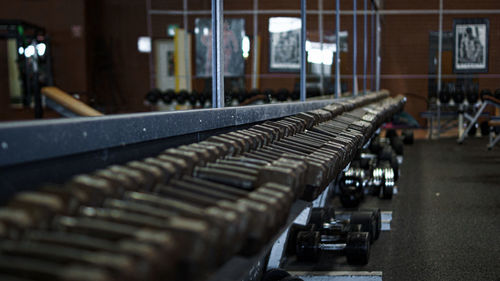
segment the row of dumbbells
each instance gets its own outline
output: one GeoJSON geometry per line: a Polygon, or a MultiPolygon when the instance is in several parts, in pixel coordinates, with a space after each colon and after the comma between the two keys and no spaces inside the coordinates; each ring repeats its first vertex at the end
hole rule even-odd
{"type": "Polygon", "coordinates": [[[404,146],[402,138],[398,135],[396,131],[392,129],[387,131],[386,138],[382,138],[378,135],[373,138],[367,148],[359,151],[347,170],[342,172],[338,182],[338,190],[341,204],[345,208],[354,208],[359,206],[367,193],[383,199],[391,199],[394,193],[395,184],[399,178],[400,173],[399,164],[403,156],[404,146]]]}
{"type": "Polygon", "coordinates": [[[491,96],[497,99],[500,99],[500,89],[496,89],[493,93],[490,89],[482,89],[479,93],[478,87],[468,87],[466,90],[462,87],[455,87],[451,85],[444,87],[439,93],[439,100],[441,104],[449,104],[452,100],[455,105],[463,104],[466,100],[469,105],[474,105],[479,101],[483,101],[485,96],[491,96]]]}
{"type": "Polygon", "coordinates": [[[258,251],[285,222],[291,205],[296,198],[314,199],[322,190],[354,156],[356,151],[378,126],[403,107],[404,98],[387,98],[387,94],[379,93],[355,99],[337,102],[324,108],[252,126],[248,129],[210,137],[205,141],[166,150],[158,156],[109,167],[90,174],[76,176],[62,186],[44,186],[36,191],[17,194],[5,207],[0,209],[0,235],[4,238],[0,244],[0,274],[3,280],[15,276],[29,280],[201,280],[235,254],[250,255],[258,251]]]}
{"type": "MultiPolygon", "coordinates": [[[[199,108],[210,107],[212,98],[211,92],[207,91],[201,92],[194,91],[190,92],[182,90],[177,93],[171,89],[164,91],[157,89],[153,89],[148,92],[145,97],[145,101],[147,105],[155,106],[161,104],[168,106],[177,105],[188,105],[194,108],[199,108]]],[[[296,101],[300,99],[300,91],[298,90],[289,91],[288,89],[283,88],[276,91],[272,89],[266,89],[262,91],[255,89],[248,91],[244,90],[234,91],[225,91],[225,102],[226,106],[233,106],[254,103],[268,103],[275,102],[296,101]]],[[[315,97],[321,95],[321,90],[318,88],[307,88],[307,97],[315,97]]]]}

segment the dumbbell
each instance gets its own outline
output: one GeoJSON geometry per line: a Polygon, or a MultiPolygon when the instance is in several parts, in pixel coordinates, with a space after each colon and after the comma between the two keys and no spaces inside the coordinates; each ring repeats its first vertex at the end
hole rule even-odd
{"type": "Polygon", "coordinates": [[[492,96],[492,93],[490,89],[482,89],[480,93],[480,97],[483,102],[485,96],[492,96]]]}
{"type": "MultiPolygon", "coordinates": [[[[139,227],[159,228],[163,230],[167,229],[176,233],[184,233],[182,237],[185,239],[188,232],[194,230],[189,230],[189,228],[182,230],[182,226],[187,226],[190,220],[185,218],[182,219],[182,224],[175,223],[176,218],[174,213],[169,213],[161,209],[157,209],[152,211],[150,206],[136,206],[139,204],[135,204],[134,210],[126,209],[128,213],[120,214],[123,207],[117,207],[117,205],[107,205],[107,201],[116,199],[106,199],[104,205],[113,209],[98,209],[87,207],[83,207],[80,215],[94,217],[98,216],[100,220],[118,221],[118,222],[139,227]],[[163,219],[169,219],[169,221],[159,222],[158,218],[156,221],[153,217],[157,218],[159,217],[163,219]],[[150,215],[148,217],[143,214],[145,214],[150,215]]],[[[206,229],[191,236],[194,239],[202,238],[205,233],[212,233],[215,231],[206,229]]],[[[199,250],[201,245],[192,242],[195,240],[189,240],[183,248],[187,249],[191,246],[196,246],[199,250]]],[[[178,237],[176,238],[178,244],[182,240],[178,237]]],[[[128,203],[125,202],[121,204],[127,206],[128,203]]],[[[201,226],[199,221],[198,223],[198,228],[201,226]]],[[[195,253],[195,251],[191,251],[191,253],[195,253]]],[[[203,258],[204,254],[200,256],[203,258]]]]}
{"type": "Polygon", "coordinates": [[[196,178],[188,177],[183,177],[183,183],[190,184],[205,189],[204,195],[220,198],[222,196],[229,196],[238,198],[235,203],[246,207],[251,215],[250,220],[250,225],[252,225],[247,233],[247,241],[242,251],[246,254],[252,254],[256,252],[277,228],[277,223],[276,223],[278,214],[274,213],[273,209],[276,209],[268,205],[269,201],[263,198],[264,194],[256,194],[224,185],[196,178]],[[256,219],[257,224],[254,223],[256,219]]]}
{"type": "Polygon", "coordinates": [[[257,192],[247,192],[224,185],[188,177],[180,181],[174,180],[171,186],[159,187],[158,192],[165,195],[193,202],[201,202],[198,204],[216,204],[222,208],[238,212],[240,224],[238,224],[243,233],[260,233],[253,235],[252,239],[263,240],[262,233],[276,227],[275,217],[279,216],[286,215],[288,211],[281,211],[284,213],[273,213],[279,206],[274,205],[270,207],[269,200],[263,199],[263,196],[279,199],[282,204],[289,204],[289,199],[283,199],[283,197],[288,197],[288,188],[271,183],[269,183],[259,188],[257,192]],[[268,210],[267,219],[265,213],[261,212],[262,208],[268,210]],[[253,208],[257,206],[262,206],[259,208],[253,208]],[[266,221],[271,221],[268,223],[263,223],[266,221]],[[266,229],[262,229],[265,225],[266,229]]]}
{"type": "Polygon", "coordinates": [[[453,93],[452,94],[452,98],[455,104],[460,104],[464,102],[465,98],[465,92],[463,88],[464,87],[457,87],[453,93]]]}
{"type": "Polygon", "coordinates": [[[193,91],[189,94],[189,98],[188,98],[190,105],[194,108],[197,104],[199,101],[199,93],[195,91],[193,91]]]}
{"type": "Polygon", "coordinates": [[[399,164],[397,159],[397,155],[393,148],[389,145],[385,145],[379,153],[378,156],[379,163],[384,161],[388,162],[390,166],[393,170],[394,175],[394,179],[396,182],[399,178],[399,164]]]}
{"type": "Polygon", "coordinates": [[[236,99],[236,96],[232,90],[230,90],[226,89],[224,93],[224,102],[226,106],[231,106],[234,99],[236,99]]]}
{"type": "Polygon", "coordinates": [[[290,91],[289,93],[288,89],[282,88],[278,90],[275,97],[277,100],[282,102],[287,101],[287,100],[290,96],[290,91]]]}
{"type": "Polygon", "coordinates": [[[267,103],[271,102],[273,98],[277,97],[276,96],[276,94],[275,90],[271,89],[266,89],[261,93],[264,97],[264,102],[267,103]]]}
{"type": "Polygon", "coordinates": [[[163,264],[163,258],[153,245],[135,240],[131,239],[122,239],[117,241],[113,241],[82,234],[58,231],[57,230],[49,231],[33,230],[24,234],[23,239],[30,241],[47,243],[62,246],[66,246],[78,249],[90,251],[105,252],[116,254],[124,254],[143,264],[139,266],[145,274],[150,275],[151,280],[162,276],[166,277],[167,274],[171,274],[173,279],[172,272],[166,272],[167,267],[163,264]]]}
{"type": "Polygon", "coordinates": [[[291,97],[292,101],[295,101],[300,99],[300,90],[298,89],[294,89],[291,93],[291,97]]]}
{"type": "Polygon", "coordinates": [[[203,108],[205,108],[207,101],[207,99],[210,99],[210,93],[205,91],[201,92],[197,92],[198,96],[198,99],[200,103],[200,107],[203,108]]]}
{"type": "Polygon", "coordinates": [[[345,255],[349,264],[363,265],[368,263],[370,252],[370,233],[360,231],[360,225],[353,225],[349,224],[340,226],[335,224],[330,224],[328,229],[324,229],[321,231],[315,231],[312,225],[311,230],[298,232],[296,240],[296,249],[297,259],[301,261],[317,261],[323,252],[328,252],[339,253],[345,255]]]}
{"type": "Polygon", "coordinates": [[[500,88],[499,88],[497,89],[496,89],[493,95],[495,99],[496,99],[500,100],[500,88]]]}
{"type": "Polygon", "coordinates": [[[322,208],[312,208],[309,223],[315,225],[315,229],[320,230],[324,228],[327,229],[331,228],[331,224],[335,224],[339,226],[350,224],[355,225],[360,225],[362,231],[370,233],[370,242],[372,243],[379,238],[381,230],[381,213],[380,209],[374,209],[350,211],[336,211],[331,207],[324,207],[322,208]]]}
{"type": "Polygon", "coordinates": [[[169,89],[161,93],[161,98],[164,104],[168,105],[172,103],[172,102],[175,98],[175,91],[171,89],[169,89]]]}
{"type": "Polygon", "coordinates": [[[149,273],[140,271],[145,268],[140,266],[141,261],[134,259],[127,255],[115,253],[90,251],[79,249],[68,246],[62,246],[49,243],[32,241],[19,241],[5,240],[0,243],[0,251],[2,256],[7,257],[22,257],[34,259],[41,259],[59,264],[62,268],[66,265],[74,263],[84,265],[94,266],[110,272],[120,280],[140,280],[147,277],[149,273]]]}
{"type": "Polygon", "coordinates": [[[178,104],[181,105],[185,104],[189,99],[189,95],[188,91],[184,90],[180,90],[175,96],[178,104]]]}
{"type": "Polygon", "coordinates": [[[366,209],[368,210],[345,211],[334,211],[334,220],[338,222],[350,223],[351,224],[357,224],[361,225],[361,230],[370,233],[371,243],[372,243],[379,238],[381,231],[382,222],[380,209],[366,209]]]}
{"type": "Polygon", "coordinates": [[[466,98],[469,104],[474,104],[478,101],[479,97],[478,88],[477,90],[477,85],[471,85],[467,88],[466,97],[466,98]]]}
{"type": "Polygon", "coordinates": [[[400,137],[399,136],[396,130],[392,129],[390,129],[386,131],[386,138],[388,139],[391,146],[398,156],[399,155],[403,155],[404,148],[404,144],[400,137]]]}
{"type": "Polygon", "coordinates": [[[343,173],[339,180],[339,187],[340,195],[339,195],[342,206],[346,208],[353,208],[358,206],[364,198],[365,190],[364,192],[365,184],[365,173],[363,169],[356,168],[350,167],[347,171],[343,173]]]}
{"type": "Polygon", "coordinates": [[[161,97],[161,92],[160,90],[155,88],[147,92],[146,97],[145,95],[145,100],[151,104],[152,105],[156,105],[160,99],[161,97]]]}
{"type": "Polygon", "coordinates": [[[391,199],[393,195],[393,191],[396,179],[395,178],[395,173],[396,173],[392,167],[390,162],[382,160],[376,168],[372,172],[372,187],[374,195],[378,195],[380,197],[384,199],[391,199]]]}
{"type": "Polygon", "coordinates": [[[317,87],[311,87],[307,88],[307,96],[310,97],[317,97],[321,95],[321,90],[317,87]]]}

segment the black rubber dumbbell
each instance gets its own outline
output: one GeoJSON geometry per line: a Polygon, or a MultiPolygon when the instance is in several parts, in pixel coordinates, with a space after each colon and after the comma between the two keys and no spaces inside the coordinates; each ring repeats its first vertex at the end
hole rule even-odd
{"type": "Polygon", "coordinates": [[[145,100],[149,102],[152,105],[156,105],[160,99],[162,94],[160,90],[155,88],[149,91],[148,92],[145,97],[145,100]]]}

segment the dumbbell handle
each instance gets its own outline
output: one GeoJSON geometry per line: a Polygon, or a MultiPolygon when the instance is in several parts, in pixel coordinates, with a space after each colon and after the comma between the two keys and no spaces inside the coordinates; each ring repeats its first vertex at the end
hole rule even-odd
{"type": "Polygon", "coordinates": [[[360,158],[363,159],[376,159],[377,157],[377,155],[369,153],[361,153],[360,158]]]}
{"type": "Polygon", "coordinates": [[[345,249],[347,245],[346,243],[337,243],[331,244],[326,243],[322,243],[317,247],[323,251],[340,251],[345,249]]]}

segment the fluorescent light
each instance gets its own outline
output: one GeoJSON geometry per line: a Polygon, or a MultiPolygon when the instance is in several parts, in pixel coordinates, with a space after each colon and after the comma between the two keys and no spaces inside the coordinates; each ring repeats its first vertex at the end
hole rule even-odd
{"type": "Polygon", "coordinates": [[[18,48],[18,51],[19,55],[23,55],[24,53],[24,49],[22,46],[18,48]]]}
{"type": "Polygon", "coordinates": [[[333,54],[336,50],[336,44],[323,43],[323,48],[321,51],[321,42],[316,42],[306,41],[306,49],[308,54],[307,58],[308,62],[313,63],[320,64],[322,63],[326,65],[332,65],[333,61],[333,54]]]}
{"type": "Polygon", "coordinates": [[[245,59],[248,58],[250,49],[250,41],[248,36],[244,36],[242,42],[242,48],[243,56],[245,59]]]}
{"type": "Polygon", "coordinates": [[[274,33],[285,32],[294,30],[301,29],[301,19],[299,18],[287,17],[271,17],[269,20],[269,32],[274,33]]]}
{"type": "Polygon", "coordinates": [[[32,45],[28,46],[25,50],[25,56],[28,58],[34,55],[35,53],[35,47],[32,45]]]}
{"type": "Polygon", "coordinates": [[[46,45],[44,43],[40,43],[36,45],[36,49],[39,56],[43,56],[45,53],[46,49],[46,45]]]}
{"type": "Polygon", "coordinates": [[[152,48],[151,47],[151,38],[149,37],[139,37],[137,43],[138,51],[144,53],[150,53],[152,48]]]}

